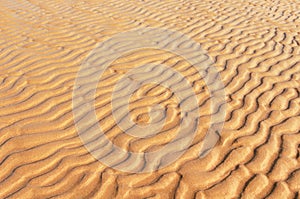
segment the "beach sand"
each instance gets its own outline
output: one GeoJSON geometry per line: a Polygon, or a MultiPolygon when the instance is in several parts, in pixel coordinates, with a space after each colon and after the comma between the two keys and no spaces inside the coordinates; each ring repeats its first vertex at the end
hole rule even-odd
{"type": "MultiPolygon", "coordinates": [[[[0,198],[105,198],[123,198],[127,199],[144,198],[204,198],[208,199],[233,198],[300,198],[300,17],[300,2],[296,0],[205,0],[201,1],[173,0],[160,1],[156,0],[92,0],[88,1],[76,0],[0,0],[0,198]],[[187,80],[191,81],[198,98],[202,124],[190,147],[178,160],[164,168],[148,173],[131,173],[119,171],[104,164],[91,155],[80,139],[75,125],[72,104],[72,95],[77,73],[85,59],[98,43],[110,38],[116,34],[143,27],[163,28],[179,31],[194,39],[210,57],[224,84],[226,96],[225,120],[220,139],[212,150],[204,158],[199,158],[199,150],[213,113],[210,110],[210,96],[203,80],[195,74],[188,62],[173,54],[159,49],[142,49],[123,56],[113,62],[98,84],[95,101],[96,113],[100,124],[104,126],[106,135],[117,145],[127,150],[138,152],[145,151],[155,151],[172,139],[179,123],[178,101],[167,88],[151,84],[141,87],[130,99],[131,116],[135,122],[142,125],[149,123],[148,106],[157,103],[166,109],[166,124],[162,132],[151,138],[142,139],[134,138],[125,134],[119,128],[111,128],[115,125],[111,117],[109,104],[113,85],[131,68],[151,62],[160,62],[180,71],[187,80]],[[142,96],[146,97],[141,101],[137,100],[142,96]]],[[[92,81],[87,78],[87,84],[92,81]]]]}

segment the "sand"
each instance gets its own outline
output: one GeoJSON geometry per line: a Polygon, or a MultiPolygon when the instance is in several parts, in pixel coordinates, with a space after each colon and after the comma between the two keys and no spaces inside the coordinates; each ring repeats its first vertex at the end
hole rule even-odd
{"type": "MultiPolygon", "coordinates": [[[[300,192],[300,34],[300,3],[296,0],[252,0],[238,1],[208,0],[200,1],[168,0],[164,1],[136,0],[92,0],[88,1],[76,0],[45,0],[0,0],[0,198],[123,198],[127,199],[144,198],[281,198],[299,198],[300,192]],[[74,119],[72,101],[74,87],[78,71],[89,54],[98,44],[112,37],[116,34],[142,27],[164,28],[181,32],[197,41],[210,57],[224,84],[226,96],[225,122],[216,146],[203,158],[199,158],[199,151],[203,144],[203,139],[213,114],[210,109],[211,100],[204,81],[196,73],[189,63],[171,53],[156,49],[144,49],[125,55],[114,61],[101,78],[97,88],[95,102],[96,114],[108,137],[115,144],[127,150],[136,152],[157,150],[174,138],[179,121],[178,99],[172,95],[172,91],[164,87],[151,84],[141,87],[130,99],[131,118],[140,125],[149,124],[148,106],[157,103],[166,109],[166,123],[162,131],[153,137],[138,139],[123,133],[121,129],[115,127],[111,116],[109,103],[113,86],[130,69],[151,62],[163,63],[181,72],[184,77],[193,83],[193,88],[199,101],[201,126],[191,145],[179,159],[164,168],[148,173],[135,173],[123,172],[109,167],[99,161],[87,150],[79,136],[74,119]]],[[[86,77],[86,85],[94,80],[86,77]]]]}

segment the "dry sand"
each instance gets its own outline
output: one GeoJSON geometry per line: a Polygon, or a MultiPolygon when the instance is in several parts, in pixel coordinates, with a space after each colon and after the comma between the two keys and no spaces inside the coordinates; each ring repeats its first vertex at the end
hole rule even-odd
{"type": "MultiPolygon", "coordinates": [[[[172,0],[168,1],[132,0],[92,0],[88,1],[74,0],[0,0],[0,198],[129,198],[209,198],[299,198],[300,192],[300,96],[300,2],[296,0],[214,0],[194,1],[172,0]],[[202,48],[208,52],[221,76],[225,86],[227,107],[226,116],[221,138],[214,149],[202,159],[197,157],[204,131],[209,127],[204,125],[195,138],[192,145],[179,160],[167,167],[152,173],[138,174],[126,173],[111,169],[95,159],[83,145],[77,134],[72,114],[72,92],[76,76],[82,62],[97,43],[109,38],[117,33],[145,26],[152,27],[162,27],[183,32],[201,44],[202,48]]],[[[104,106],[110,98],[109,92],[113,85],[128,68],[132,68],[148,62],[159,61],[181,71],[187,79],[195,82],[194,88],[201,103],[203,124],[208,124],[210,119],[209,96],[200,77],[195,76],[188,63],[181,61],[179,57],[160,50],[144,49],[122,57],[113,63],[99,84],[96,101],[96,112],[100,122],[107,126],[107,134],[114,143],[131,151],[148,151],[155,150],[170,140],[178,122],[177,100],[172,97],[172,92],[163,87],[149,85],[141,88],[132,98],[131,108],[134,121],[141,124],[148,123],[147,107],[154,103],[159,103],[167,109],[167,123],[163,132],[153,138],[137,139],[127,136],[118,129],[108,128],[113,124],[108,115],[109,106],[104,106]],[[148,98],[142,102],[136,99],[145,94],[148,98]]]]}

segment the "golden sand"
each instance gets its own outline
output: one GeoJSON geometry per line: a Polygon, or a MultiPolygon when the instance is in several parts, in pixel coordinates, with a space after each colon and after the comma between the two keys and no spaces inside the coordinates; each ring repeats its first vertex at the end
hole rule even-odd
{"type": "Polygon", "coordinates": [[[144,198],[207,198],[300,198],[300,31],[300,2],[296,0],[205,0],[201,1],[169,0],[163,1],[153,0],[92,0],[88,1],[76,0],[0,0],[0,198],[123,198],[127,199],[144,198]],[[197,41],[213,60],[225,86],[227,107],[225,121],[220,140],[211,152],[203,158],[198,158],[198,153],[204,133],[209,127],[210,115],[210,100],[204,82],[194,73],[189,64],[171,53],[152,49],[140,50],[122,57],[115,61],[103,76],[96,93],[95,105],[99,123],[106,127],[108,137],[117,145],[131,151],[151,151],[156,150],[171,140],[179,120],[177,105],[178,101],[167,88],[150,84],[140,88],[130,99],[131,116],[136,123],[144,125],[150,122],[147,107],[157,102],[166,108],[166,124],[163,132],[152,138],[142,139],[134,139],[114,128],[109,114],[110,106],[105,106],[110,100],[110,92],[113,85],[127,70],[149,62],[162,62],[182,72],[186,79],[195,82],[194,87],[201,109],[203,126],[196,136],[191,146],[182,157],[172,164],[155,172],[138,174],[126,173],[107,167],[92,156],[84,146],[77,133],[72,112],[72,92],[77,73],[83,61],[96,45],[118,33],[131,30],[140,27],[150,27],[165,28],[180,31],[197,41]],[[144,96],[145,100],[139,101],[140,96],[144,96]]]}

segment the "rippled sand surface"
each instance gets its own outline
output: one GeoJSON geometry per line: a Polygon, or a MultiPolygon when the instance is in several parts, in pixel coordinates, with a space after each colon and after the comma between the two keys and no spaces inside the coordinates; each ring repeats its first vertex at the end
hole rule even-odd
{"type": "MultiPolygon", "coordinates": [[[[142,0],[92,0],[88,1],[76,0],[0,0],[0,198],[123,198],[127,199],[144,198],[207,198],[277,198],[300,198],[300,12],[300,2],[296,0],[205,0],[201,1],[175,0],[158,1],[142,0]],[[121,129],[116,128],[110,113],[111,90],[116,82],[130,69],[148,63],[156,62],[163,63],[180,72],[192,85],[199,100],[201,127],[189,149],[173,164],[152,173],[126,173],[109,168],[93,157],[84,146],[77,133],[72,108],[72,94],[77,73],[82,63],[97,44],[119,33],[142,27],[155,27],[180,31],[197,41],[212,59],[215,67],[219,72],[225,87],[226,97],[226,115],[221,137],[214,149],[203,158],[199,158],[199,151],[211,118],[210,99],[205,83],[195,72],[188,62],[171,53],[157,49],[145,49],[132,52],[117,59],[103,75],[98,85],[95,102],[96,112],[100,124],[104,126],[106,135],[118,146],[131,151],[155,151],[171,140],[179,124],[178,109],[178,101],[168,88],[151,84],[141,87],[130,99],[131,116],[135,122],[141,125],[149,123],[148,106],[159,104],[166,109],[166,123],[162,131],[153,137],[142,139],[134,138],[125,134],[121,129]]],[[[156,75],[163,77],[159,68],[156,75]]],[[[87,78],[87,85],[93,80],[87,78]]]]}

